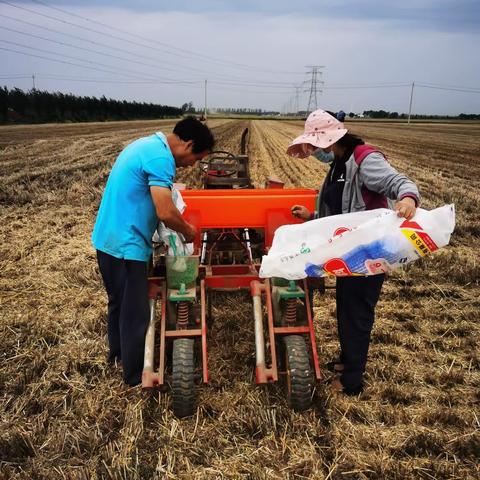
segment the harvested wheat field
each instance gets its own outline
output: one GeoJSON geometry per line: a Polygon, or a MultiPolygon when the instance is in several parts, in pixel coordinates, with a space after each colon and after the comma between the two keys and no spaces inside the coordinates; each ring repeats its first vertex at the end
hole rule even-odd
{"type": "MultiPolygon", "coordinates": [[[[393,165],[419,184],[425,209],[455,202],[458,222],[450,246],[389,277],[379,301],[366,379],[367,388],[360,398],[329,397],[321,383],[315,390],[314,407],[305,413],[291,412],[279,387],[260,388],[254,382],[255,349],[251,302],[247,294],[218,295],[214,309],[215,323],[209,333],[210,384],[201,388],[197,416],[180,421],[172,415],[169,393],[157,394],[123,386],[120,372],[106,365],[106,299],[89,238],[104,185],[115,156],[132,140],[160,129],[170,131],[174,121],[0,127],[0,269],[1,273],[0,372],[0,479],[145,479],[223,479],[479,479],[480,435],[479,276],[478,244],[480,233],[480,163],[480,125],[351,123],[350,130],[383,150],[393,165]]],[[[242,129],[250,127],[249,151],[254,185],[261,188],[267,175],[276,174],[289,186],[319,187],[327,169],[314,159],[293,160],[284,153],[289,140],[302,131],[302,122],[215,120],[210,121],[220,148],[238,153],[242,129]]],[[[325,296],[315,296],[315,317],[318,347],[322,361],[329,361],[337,352],[334,292],[330,289],[325,296]]],[[[178,180],[199,188],[200,178],[195,168],[178,172],[178,180]]]]}

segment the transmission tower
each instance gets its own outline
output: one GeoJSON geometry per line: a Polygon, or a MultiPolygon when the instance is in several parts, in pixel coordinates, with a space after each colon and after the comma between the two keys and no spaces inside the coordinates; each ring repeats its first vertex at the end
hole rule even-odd
{"type": "MultiPolygon", "coordinates": [[[[311,74],[311,78],[309,95],[309,99],[307,109],[307,114],[317,109],[317,92],[322,94],[322,89],[318,90],[318,85],[323,85],[324,83],[321,79],[323,74],[322,70],[325,66],[314,65],[310,65],[305,67],[309,69],[306,73],[311,74]]],[[[305,90],[306,93],[308,90],[305,90]]]]}
{"type": "Polygon", "coordinates": [[[298,115],[299,109],[299,92],[301,88],[301,86],[295,86],[295,107],[294,109],[295,115],[298,115]]]}

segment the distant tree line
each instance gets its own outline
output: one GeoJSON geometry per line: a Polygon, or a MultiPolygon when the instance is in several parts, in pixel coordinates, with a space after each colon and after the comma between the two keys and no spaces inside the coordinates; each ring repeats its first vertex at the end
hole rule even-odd
{"type": "MultiPolygon", "coordinates": [[[[220,114],[267,116],[281,116],[280,112],[276,111],[268,111],[260,109],[246,108],[215,108],[213,113],[220,114]]],[[[403,113],[393,112],[382,110],[365,110],[362,115],[352,112],[343,115],[353,118],[362,117],[377,119],[407,119],[409,114],[403,113]]],[[[417,114],[411,115],[411,119],[425,119],[440,120],[444,119],[468,120],[480,120],[480,114],[466,114],[462,113],[457,116],[441,115],[433,115],[417,114]]],[[[182,105],[182,109],[183,113],[196,112],[191,103],[182,105]]],[[[295,115],[305,119],[310,112],[303,111],[289,113],[286,115],[295,115]]],[[[329,111],[334,117],[338,114],[329,111]]]]}
{"type": "Polygon", "coordinates": [[[137,119],[149,119],[171,117],[176,117],[182,115],[182,109],[175,107],[155,104],[123,101],[108,99],[104,96],[99,98],[54,92],[50,92],[33,89],[26,92],[18,88],[10,89],[6,87],[0,87],[0,122],[18,122],[39,123],[46,122],[126,120],[137,119]]]}
{"type": "Polygon", "coordinates": [[[215,109],[216,113],[224,114],[245,115],[265,115],[268,113],[261,109],[247,108],[217,108],[215,109]]]}
{"type": "MultiPolygon", "coordinates": [[[[480,114],[466,114],[462,113],[457,116],[441,115],[431,115],[417,114],[411,115],[411,119],[430,119],[434,120],[445,119],[476,120],[480,120],[480,114]]],[[[363,112],[363,116],[371,118],[406,119],[408,118],[408,114],[404,113],[399,114],[398,112],[391,112],[383,110],[367,110],[363,112]]],[[[353,116],[350,113],[349,116],[353,116]]]]}

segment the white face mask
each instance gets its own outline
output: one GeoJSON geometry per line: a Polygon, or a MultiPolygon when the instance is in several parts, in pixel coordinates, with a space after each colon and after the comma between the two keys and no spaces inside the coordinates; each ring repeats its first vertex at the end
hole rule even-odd
{"type": "Polygon", "coordinates": [[[335,157],[334,158],[334,154],[332,151],[328,152],[326,152],[322,149],[321,148],[312,153],[313,156],[323,163],[327,164],[333,162],[335,157]]]}

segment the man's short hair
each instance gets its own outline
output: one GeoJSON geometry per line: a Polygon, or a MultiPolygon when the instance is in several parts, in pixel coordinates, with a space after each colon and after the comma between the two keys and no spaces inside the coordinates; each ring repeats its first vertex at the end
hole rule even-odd
{"type": "Polygon", "coordinates": [[[192,149],[193,153],[199,153],[205,151],[211,151],[214,145],[215,141],[214,137],[210,129],[204,124],[197,119],[191,116],[190,116],[183,119],[176,124],[172,132],[177,135],[182,141],[193,141],[193,145],[192,149]]]}

